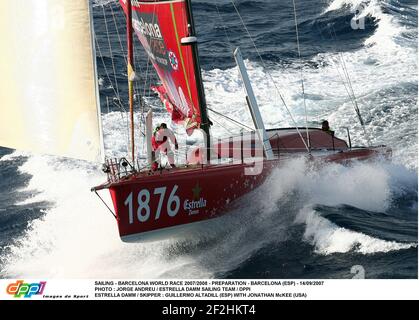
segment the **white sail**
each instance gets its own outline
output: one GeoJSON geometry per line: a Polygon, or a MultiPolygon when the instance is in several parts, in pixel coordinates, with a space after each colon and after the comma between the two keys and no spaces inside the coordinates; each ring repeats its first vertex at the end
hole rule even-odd
{"type": "Polygon", "coordinates": [[[96,67],[90,6],[88,0],[16,0],[10,1],[0,0],[0,146],[40,153],[57,155],[94,161],[101,161],[103,156],[103,146],[96,73],[96,67]]]}

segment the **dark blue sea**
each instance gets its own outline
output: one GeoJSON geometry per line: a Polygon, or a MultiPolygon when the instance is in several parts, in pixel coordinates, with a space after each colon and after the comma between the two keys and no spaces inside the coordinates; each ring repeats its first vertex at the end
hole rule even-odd
{"type": "MultiPolygon", "coordinates": [[[[0,278],[328,278],[347,279],[363,273],[366,278],[418,278],[418,220],[417,107],[418,85],[417,62],[417,2],[412,0],[346,0],[296,1],[301,57],[297,50],[293,5],[292,0],[235,0],[236,6],[250,34],[250,38],[230,0],[194,0],[193,5],[204,83],[209,107],[240,122],[251,124],[232,50],[239,45],[246,62],[267,128],[294,126],[275,87],[280,91],[298,124],[305,126],[304,100],[301,91],[301,76],[304,80],[309,126],[317,126],[324,119],[328,119],[336,134],[344,138],[349,126],[354,145],[365,145],[367,141],[347,93],[342,76],[343,60],[373,145],[385,144],[393,149],[393,160],[346,165],[334,164],[313,171],[302,158],[291,161],[275,171],[265,184],[243,199],[232,213],[213,221],[206,229],[200,228],[167,240],[151,243],[125,244],[120,241],[115,220],[89,189],[107,179],[97,166],[85,162],[32,154],[0,148],[0,278]]],[[[116,1],[94,0],[94,22],[97,39],[97,60],[106,151],[109,156],[124,156],[127,150],[127,106],[125,22],[123,14],[116,1]],[[119,95],[122,106],[115,102],[119,95]]],[[[144,108],[154,108],[156,121],[170,121],[160,102],[148,88],[158,80],[136,40],[136,67],[139,78],[136,87],[136,120],[141,121],[144,108]]],[[[214,123],[213,134],[219,136],[240,132],[230,121],[210,113],[214,123]]]]}

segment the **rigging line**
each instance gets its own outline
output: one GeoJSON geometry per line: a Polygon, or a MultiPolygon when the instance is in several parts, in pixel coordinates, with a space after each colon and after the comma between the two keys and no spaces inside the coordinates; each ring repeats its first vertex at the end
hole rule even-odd
{"type": "MultiPolygon", "coordinates": [[[[354,94],[352,89],[352,95],[348,86],[347,82],[346,82],[349,76],[349,74],[344,72],[343,66],[341,71],[338,65],[339,60],[341,67],[344,62],[342,53],[337,50],[336,46],[333,43],[332,45],[338,57],[337,59],[337,63],[333,58],[330,58],[330,60],[335,67],[349,98],[355,110],[362,126],[365,135],[369,145],[370,141],[367,133],[363,124],[363,120],[359,118],[359,114],[358,113],[359,109],[357,106],[356,102],[356,98],[354,94]]],[[[331,38],[336,41],[337,41],[337,37],[335,32],[335,37],[333,34],[330,28],[328,30],[331,38]]],[[[322,38],[323,39],[327,39],[323,36],[322,32],[318,26],[317,27],[317,28],[322,38]]]]}
{"type": "MultiPolygon", "coordinates": [[[[110,6],[111,11],[114,24],[116,33],[117,35],[120,46],[121,51],[126,65],[128,64],[127,56],[125,53],[125,51],[122,42],[121,37],[116,19],[116,17],[115,13],[113,9],[113,3],[111,3],[110,6]]],[[[135,88],[137,92],[140,92],[138,83],[136,80],[135,84],[135,88]]],[[[141,72],[141,65],[140,67],[140,74],[141,72]]],[[[141,101],[141,96],[140,98],[140,103],[141,101]]],[[[121,12],[120,10],[119,12],[121,12]]]]}
{"type": "MultiPolygon", "coordinates": [[[[118,27],[116,19],[116,16],[112,6],[114,5],[111,2],[110,6],[114,24],[116,32],[120,46],[124,59],[126,65],[128,64],[127,55],[128,53],[126,54],[123,46],[120,33],[118,27]]],[[[137,91],[140,96],[140,91],[138,81],[135,81],[134,91],[135,96],[137,95],[136,93],[137,91]]],[[[140,74],[141,72],[141,65],[140,67],[140,74]]],[[[141,96],[140,97],[140,104],[141,102],[141,96]]],[[[126,18],[125,15],[124,18],[126,18]]]]}
{"type": "MultiPolygon", "coordinates": [[[[118,37],[122,53],[123,53],[124,57],[125,64],[127,65],[128,63],[127,57],[125,56],[125,52],[123,46],[119,31],[116,21],[115,15],[111,3],[111,8],[114,21],[115,27],[118,37]]],[[[138,81],[135,81],[135,85],[134,90],[140,95],[141,95],[139,87],[138,81]]],[[[138,65],[140,70],[140,74],[142,73],[141,66],[142,65],[138,65]]],[[[135,56],[135,51],[134,53],[134,57],[135,57],[134,61],[137,61],[136,57],[139,55],[135,56]]],[[[125,15],[124,18],[126,18],[125,15]]],[[[122,12],[121,10],[120,12],[122,12]]]]}
{"type": "Polygon", "coordinates": [[[302,141],[308,153],[310,153],[310,149],[308,147],[306,142],[303,137],[293,116],[286,103],[284,98],[279,89],[273,77],[269,71],[266,67],[265,63],[253,39],[234,1],[235,0],[231,0],[232,3],[234,8],[240,19],[242,24],[248,35],[260,59],[262,63],[263,68],[268,75],[272,82],[282,102],[292,121],[296,130],[302,141]]]}
{"type": "MultiPolygon", "coordinates": [[[[348,88],[348,94],[350,97],[352,101],[356,112],[359,113],[359,109],[356,102],[356,97],[352,88],[350,79],[349,74],[347,70],[344,58],[342,52],[337,52],[338,56],[338,58],[340,61],[341,66],[344,77],[347,82],[346,85],[348,88]]],[[[360,121],[363,126],[363,121],[361,117],[360,121]]],[[[337,39],[336,34],[335,34],[334,38],[335,40],[337,39]]]]}
{"type": "MultiPolygon", "coordinates": [[[[106,75],[107,78],[111,85],[112,89],[114,92],[115,96],[117,99],[118,103],[113,102],[121,109],[123,109],[124,113],[121,112],[120,111],[122,119],[125,120],[126,120],[127,129],[129,128],[128,117],[125,118],[127,119],[124,119],[124,114],[126,115],[126,111],[120,99],[121,98],[118,98],[117,94],[113,85],[105,62],[103,56],[101,49],[101,48],[98,41],[98,37],[95,36],[96,47],[97,47],[99,55],[101,59],[106,75]]],[[[129,141],[129,138],[127,134],[127,141],[129,141]]],[[[129,144],[128,142],[127,147],[129,144]]]]}
{"type": "Polygon", "coordinates": [[[119,109],[125,113],[127,113],[128,112],[123,105],[118,99],[117,100],[116,98],[117,102],[113,101],[113,104],[117,106],[119,109]]]}
{"type": "Polygon", "coordinates": [[[207,108],[207,109],[215,114],[224,118],[241,127],[247,129],[251,131],[254,131],[255,129],[250,127],[235,120],[229,117],[214,110],[208,107],[207,108]]]}
{"type": "Polygon", "coordinates": [[[218,15],[218,16],[220,19],[223,29],[228,41],[228,44],[232,53],[234,52],[234,46],[232,45],[232,41],[231,41],[229,36],[228,34],[228,30],[227,30],[225,22],[220,13],[219,9],[218,4],[217,5],[218,0],[213,4],[215,4],[218,15]]]}
{"type": "Polygon", "coordinates": [[[126,152],[129,153],[129,144],[130,140],[129,133],[129,120],[127,115],[128,115],[127,111],[119,101],[118,102],[113,101],[113,104],[117,106],[120,110],[119,114],[121,115],[122,122],[125,122],[127,130],[124,130],[127,141],[126,148],[127,146],[127,148],[126,152]],[[125,114],[125,118],[124,116],[125,114]]]}
{"type": "MultiPolygon", "coordinates": [[[[342,52],[338,52],[344,74],[348,82],[348,85],[350,89],[351,93],[355,103],[356,103],[356,98],[351,82],[344,58],[342,52]]],[[[333,35],[331,36],[333,37],[336,42],[337,40],[337,36],[334,27],[332,26],[333,35]]],[[[357,106],[356,104],[356,108],[358,108],[357,106]]],[[[359,109],[358,110],[359,112],[359,109]]]]}
{"type": "Polygon", "coordinates": [[[97,190],[94,190],[95,193],[102,202],[106,207],[112,215],[116,220],[119,220],[117,216],[108,205],[99,194],[97,190]]]}
{"type": "Polygon", "coordinates": [[[122,53],[124,58],[125,64],[127,64],[128,63],[126,54],[125,53],[122,42],[118,27],[116,20],[116,16],[113,9],[112,4],[112,2],[110,6],[111,10],[113,19],[115,27],[115,28],[118,38],[121,50],[122,53]]]}
{"type": "Polygon", "coordinates": [[[116,90],[118,95],[118,98],[120,98],[119,86],[118,84],[116,70],[113,55],[112,47],[110,39],[109,29],[108,28],[108,24],[106,16],[106,11],[105,13],[104,5],[102,5],[103,17],[104,15],[106,33],[108,42],[111,60],[113,70],[114,74],[114,78],[116,86],[116,90]]]}
{"type": "MultiPolygon", "coordinates": [[[[147,85],[149,77],[149,71],[151,58],[150,57],[148,54],[149,53],[146,53],[148,58],[147,60],[147,64],[145,76],[144,90],[143,93],[144,97],[146,95],[147,85]]],[[[156,4],[154,4],[153,9],[152,24],[154,25],[156,17],[156,4]]],[[[148,90],[149,95],[151,94],[151,90],[152,89],[148,88],[149,92],[148,90]]],[[[151,81],[150,82],[151,84],[151,81]]]]}
{"type": "MultiPolygon", "coordinates": [[[[122,42],[121,37],[116,19],[116,17],[115,13],[113,9],[113,3],[110,3],[110,7],[114,24],[116,33],[118,38],[118,40],[122,54],[124,59],[125,65],[129,64],[128,63],[127,57],[128,53],[126,55],[122,42]]],[[[135,85],[134,90],[139,92],[138,84],[136,81],[135,85]]],[[[124,17],[125,19],[125,16],[124,17]]]]}
{"type": "MultiPolygon", "coordinates": [[[[362,117],[360,118],[359,108],[358,108],[353,90],[352,91],[352,95],[348,85],[347,80],[349,83],[349,75],[342,66],[344,62],[343,56],[341,52],[339,52],[334,44],[332,45],[338,57],[336,62],[332,57],[330,60],[335,67],[344,87],[357,115],[361,125],[363,129],[364,134],[367,140],[368,145],[372,144],[371,143],[363,122],[362,117]],[[339,61],[342,68],[342,72],[338,65],[339,61]]],[[[328,30],[330,35],[333,40],[337,41],[337,36],[333,34],[330,28],[328,30]]],[[[321,30],[317,27],[319,32],[323,39],[325,39],[322,34],[321,30]]]]}
{"type": "MultiPolygon", "coordinates": [[[[127,65],[128,63],[127,56],[125,56],[125,52],[123,47],[121,38],[118,27],[116,21],[115,15],[112,6],[112,4],[110,5],[114,22],[116,31],[124,58],[125,64],[127,65]]],[[[139,81],[135,81],[134,84],[134,97],[139,96],[139,99],[140,109],[142,105],[141,95],[141,92],[139,86],[139,81]]],[[[140,75],[142,71],[141,69],[141,65],[139,64],[138,64],[140,71],[140,75]]],[[[135,56],[135,52],[134,53],[134,61],[138,61],[137,60],[135,56]]],[[[134,65],[134,70],[136,69],[134,65]]],[[[135,46],[134,49],[135,50],[135,46]]]]}
{"type": "MultiPolygon", "coordinates": [[[[221,25],[228,41],[228,45],[230,48],[232,55],[234,51],[234,47],[230,38],[228,31],[226,27],[226,24],[220,12],[218,4],[218,0],[213,4],[215,4],[218,16],[221,22],[221,25]]],[[[241,123],[227,116],[212,109],[208,107],[207,108],[208,110],[219,116],[223,117],[228,120],[242,128],[244,128],[251,131],[254,131],[254,128],[252,128],[241,123]]]]}
{"type": "Polygon", "coordinates": [[[212,120],[217,124],[229,134],[232,135],[233,133],[232,131],[225,126],[215,119],[213,118],[212,120]]]}
{"type": "MultiPolygon", "coordinates": [[[[107,78],[111,85],[118,102],[113,101],[113,104],[117,106],[119,109],[125,113],[128,111],[123,107],[123,102],[121,98],[116,91],[111,79],[110,74],[107,67],[103,57],[102,51],[98,41],[98,37],[95,37],[96,45],[98,49],[99,54],[102,61],[103,66],[106,73],[107,78]]],[[[116,26],[116,22],[114,19],[115,23],[115,27],[116,26]]],[[[102,9],[104,10],[103,6],[102,4],[102,9]]],[[[116,28],[116,29],[118,33],[117,26],[116,28]]],[[[122,48],[121,46],[122,50],[123,52],[123,46],[122,48]]],[[[105,15],[105,19],[106,21],[106,17],[105,15]]],[[[112,10],[112,5],[111,8],[112,10]]],[[[112,59],[112,54],[111,57],[112,59]]],[[[125,54],[124,57],[125,59],[125,54]]]]}
{"type": "MultiPolygon", "coordinates": [[[[134,91],[134,95],[138,98],[138,102],[140,110],[140,124],[144,124],[145,123],[144,110],[144,105],[141,93],[140,85],[141,79],[140,78],[135,81],[134,91]]],[[[134,51],[134,59],[135,61],[139,61],[140,60],[140,56],[137,54],[136,56],[134,51]]],[[[140,69],[139,73],[142,74],[142,71],[141,66],[138,62],[139,71],[140,69]]],[[[140,126],[140,130],[141,132],[141,127],[143,126],[140,126]]]]}
{"type": "MultiPolygon", "coordinates": [[[[365,131],[365,124],[361,115],[359,107],[357,101],[357,99],[354,92],[351,80],[349,76],[349,75],[342,53],[340,53],[340,57],[343,67],[344,72],[347,79],[349,88],[352,94],[353,102],[354,102],[355,110],[358,116],[360,122],[364,129],[365,131]]],[[[367,139],[368,140],[369,140],[368,136],[367,139]]]]}
{"type": "Polygon", "coordinates": [[[354,108],[355,108],[355,105],[352,96],[350,92],[350,90],[346,82],[345,75],[340,72],[344,72],[339,69],[339,67],[336,62],[332,59],[331,60],[332,62],[334,66],[335,66],[338,73],[339,77],[341,80],[347,93],[350,100],[354,108]]]}
{"type": "MultiPolygon", "coordinates": [[[[352,93],[352,97],[355,109],[356,112],[359,120],[364,132],[365,137],[367,141],[368,146],[371,146],[371,141],[368,133],[367,132],[366,127],[361,114],[353,88],[351,79],[350,78],[342,52],[339,52],[340,57],[343,69],[348,82],[348,85],[352,93]]],[[[336,33],[334,28],[332,25],[333,34],[334,32],[335,39],[337,39],[336,33]]]]}
{"type": "MultiPolygon", "coordinates": [[[[138,61],[138,62],[135,67],[137,78],[135,82],[134,81],[135,86],[134,87],[134,91],[135,97],[138,97],[138,99],[140,110],[143,108],[141,91],[140,87],[141,81],[141,76],[140,76],[143,72],[141,66],[141,64],[139,63],[141,55],[138,52],[137,46],[134,46],[134,61],[138,61]],[[139,71],[137,73],[137,66],[139,71]],[[137,51],[137,52],[135,51],[136,49],[137,51]]],[[[143,115],[141,112],[141,120],[143,120],[143,115]]]]}
{"type": "MultiPolygon", "coordinates": [[[[349,75],[347,74],[347,79],[348,79],[349,87],[352,93],[353,99],[355,106],[355,110],[357,114],[359,120],[364,132],[364,134],[366,138],[368,146],[371,146],[371,143],[369,135],[367,132],[364,120],[363,120],[357,101],[356,96],[355,96],[349,75]]],[[[346,71],[344,72],[348,73],[347,72],[346,67],[344,67],[344,68],[346,71]]]]}
{"type": "MultiPolygon", "coordinates": [[[[143,95],[145,96],[146,94],[148,81],[149,77],[152,78],[149,76],[150,62],[150,57],[148,57],[147,62],[145,75],[144,84],[143,95]]],[[[148,89],[148,93],[150,96],[150,86],[148,89]]],[[[151,84],[151,81],[150,82],[151,84]]]]}
{"type": "Polygon", "coordinates": [[[117,93],[113,84],[110,76],[105,62],[103,56],[100,45],[99,44],[97,37],[95,35],[96,48],[97,46],[98,52],[99,54],[105,71],[107,78],[110,83],[115,95],[120,102],[121,100],[117,93]]]}
{"type": "MultiPolygon", "coordinates": [[[[342,59],[335,45],[333,45],[333,47],[338,57],[338,62],[334,61],[335,60],[331,59],[330,60],[336,68],[336,69],[341,80],[344,86],[350,100],[356,112],[356,106],[354,102],[354,100],[347,83],[347,76],[342,67],[342,72],[340,69],[338,65],[338,63],[339,61],[342,66],[342,61],[340,61],[342,59]]],[[[329,28],[330,37],[336,41],[336,37],[334,37],[330,29],[329,28]]]]}
{"type": "Polygon", "coordinates": [[[332,62],[334,66],[335,66],[338,73],[339,77],[341,80],[347,93],[349,98],[351,102],[355,109],[355,106],[349,89],[347,85],[346,81],[344,77],[346,77],[340,72],[344,72],[340,70],[339,67],[336,62],[332,59],[331,60],[332,62]]]}
{"type": "Polygon", "coordinates": [[[303,73],[303,69],[301,55],[299,36],[298,22],[297,15],[295,0],[293,0],[294,17],[295,23],[296,36],[297,44],[298,56],[300,61],[301,67],[300,65],[301,83],[303,101],[305,113],[306,130],[307,142],[308,146],[310,150],[309,153],[311,152],[311,144],[309,132],[308,127],[308,120],[307,109],[306,100],[305,89],[303,73]]]}
{"type": "MultiPolygon", "coordinates": [[[[113,5],[111,2],[110,6],[114,23],[115,28],[118,38],[122,54],[123,54],[124,59],[126,66],[128,63],[127,56],[124,49],[121,38],[117,23],[116,18],[116,16],[113,9],[113,5]]],[[[135,90],[140,96],[140,107],[141,105],[141,95],[139,85],[137,80],[135,83],[134,91],[135,90]]],[[[140,74],[141,72],[141,67],[139,64],[140,70],[140,74]]],[[[136,58],[135,61],[137,61],[136,58]]]]}
{"type": "MultiPolygon", "coordinates": [[[[140,115],[140,122],[143,126],[140,126],[140,132],[144,138],[145,134],[145,107],[142,98],[146,96],[147,87],[148,89],[148,94],[150,97],[151,91],[150,87],[148,87],[149,71],[150,67],[150,58],[147,52],[146,51],[147,59],[147,65],[145,74],[144,81],[143,95],[141,97],[141,90],[139,87],[138,82],[136,82],[136,87],[139,95],[140,115]]],[[[152,24],[154,24],[156,17],[156,4],[154,4],[153,9],[153,13],[152,24]]],[[[139,61],[140,59],[141,54],[137,52],[136,61],[139,61]]],[[[140,71],[142,74],[141,66],[139,63],[140,71]]],[[[145,144],[142,144],[144,151],[145,144]]]]}

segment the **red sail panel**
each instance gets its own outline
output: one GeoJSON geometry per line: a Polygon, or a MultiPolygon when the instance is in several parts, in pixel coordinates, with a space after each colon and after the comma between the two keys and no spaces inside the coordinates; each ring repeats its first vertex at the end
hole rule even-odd
{"type": "MultiPolygon", "coordinates": [[[[132,4],[133,16],[133,28],[150,59],[162,83],[161,87],[153,87],[154,91],[158,93],[163,103],[172,115],[172,120],[177,123],[183,122],[188,132],[200,126],[201,120],[198,92],[195,75],[193,55],[191,46],[184,46],[180,43],[182,38],[189,36],[188,31],[187,6],[184,0],[163,1],[153,0],[133,0],[132,4]]],[[[126,0],[120,0],[120,3],[126,14],[126,0]]]]}

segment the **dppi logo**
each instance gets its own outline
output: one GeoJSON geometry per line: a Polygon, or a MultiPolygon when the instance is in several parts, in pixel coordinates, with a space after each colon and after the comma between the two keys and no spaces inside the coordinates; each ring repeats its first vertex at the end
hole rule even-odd
{"type": "Polygon", "coordinates": [[[34,295],[42,295],[44,291],[46,284],[46,282],[33,283],[29,284],[30,283],[24,283],[24,281],[22,280],[18,280],[17,282],[9,284],[6,290],[9,295],[14,295],[15,298],[21,298],[22,296],[25,298],[30,298],[34,295]]]}

